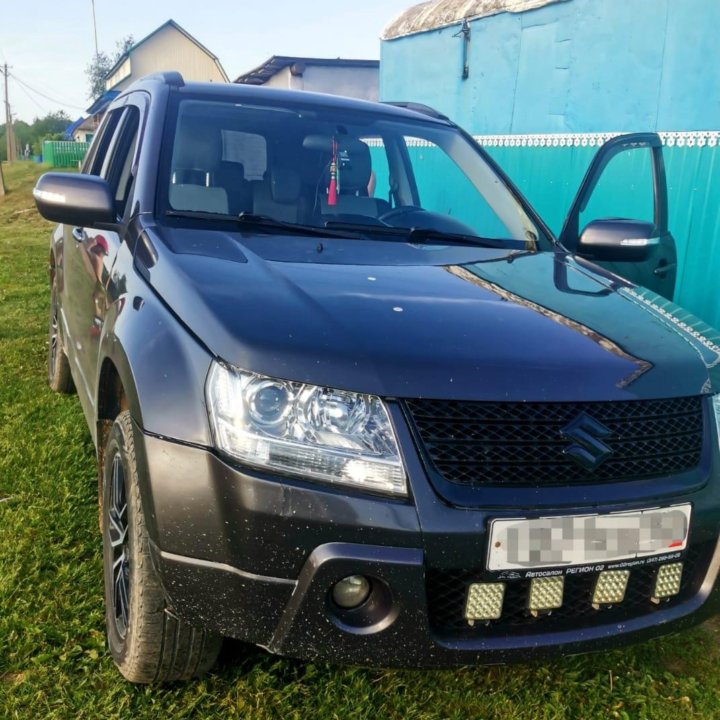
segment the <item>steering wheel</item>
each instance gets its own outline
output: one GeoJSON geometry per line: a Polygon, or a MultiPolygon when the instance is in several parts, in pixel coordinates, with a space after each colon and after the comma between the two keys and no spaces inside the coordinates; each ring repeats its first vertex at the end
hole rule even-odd
{"type": "Polygon", "coordinates": [[[405,215],[408,214],[419,211],[423,211],[422,207],[411,205],[406,205],[394,208],[378,216],[378,220],[382,222],[386,222],[390,220],[396,219],[405,215]]]}

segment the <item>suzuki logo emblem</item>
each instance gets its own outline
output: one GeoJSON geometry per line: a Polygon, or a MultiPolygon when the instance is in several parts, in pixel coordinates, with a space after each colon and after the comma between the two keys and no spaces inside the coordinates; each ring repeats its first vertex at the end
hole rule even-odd
{"type": "Polygon", "coordinates": [[[570,423],[560,431],[561,435],[573,443],[562,451],[583,467],[589,470],[594,470],[602,464],[613,452],[611,448],[601,440],[612,435],[612,431],[583,411],[570,423]]]}

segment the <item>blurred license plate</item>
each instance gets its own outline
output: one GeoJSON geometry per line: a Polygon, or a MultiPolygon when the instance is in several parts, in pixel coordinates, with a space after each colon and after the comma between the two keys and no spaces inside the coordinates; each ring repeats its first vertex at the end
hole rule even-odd
{"type": "Polygon", "coordinates": [[[658,555],[685,549],[690,525],[691,504],[670,507],[601,515],[584,515],[549,517],[530,519],[496,519],[491,521],[488,571],[582,565],[658,555]]]}

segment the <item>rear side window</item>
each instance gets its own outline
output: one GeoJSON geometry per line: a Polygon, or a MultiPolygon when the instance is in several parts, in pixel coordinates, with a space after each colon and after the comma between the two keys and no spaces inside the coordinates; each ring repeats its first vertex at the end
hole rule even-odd
{"type": "Polygon", "coordinates": [[[88,154],[83,164],[82,171],[83,173],[95,175],[99,176],[107,160],[114,134],[123,113],[123,109],[117,109],[107,113],[101,124],[88,154]]]}
{"type": "Polygon", "coordinates": [[[129,197],[133,179],[132,173],[139,134],[140,114],[137,108],[130,106],[124,120],[121,138],[118,144],[111,173],[111,186],[114,191],[117,215],[120,217],[124,215],[129,197]]]}
{"type": "Polygon", "coordinates": [[[115,139],[101,171],[101,176],[105,178],[110,186],[115,202],[116,216],[123,217],[129,197],[133,179],[132,172],[139,131],[140,119],[140,111],[132,105],[125,109],[121,122],[118,126],[115,139]]]}

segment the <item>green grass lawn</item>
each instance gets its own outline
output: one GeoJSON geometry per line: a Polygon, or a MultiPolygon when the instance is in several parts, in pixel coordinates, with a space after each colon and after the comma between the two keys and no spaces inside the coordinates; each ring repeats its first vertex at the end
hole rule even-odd
{"type": "Polygon", "coordinates": [[[688,633],[623,650],[519,667],[471,668],[439,672],[350,669],[285,660],[235,644],[227,648],[216,671],[200,681],[165,687],[135,687],[126,683],[115,670],[105,647],[102,595],[101,541],[98,533],[93,448],[77,399],[54,395],[45,384],[46,329],[48,298],[47,265],[50,224],[41,220],[34,209],[30,192],[40,168],[23,162],[4,170],[9,192],[0,202],[0,718],[123,718],[330,718],[383,720],[387,718],[570,718],[720,718],[720,625],[709,624],[688,633]]]}

